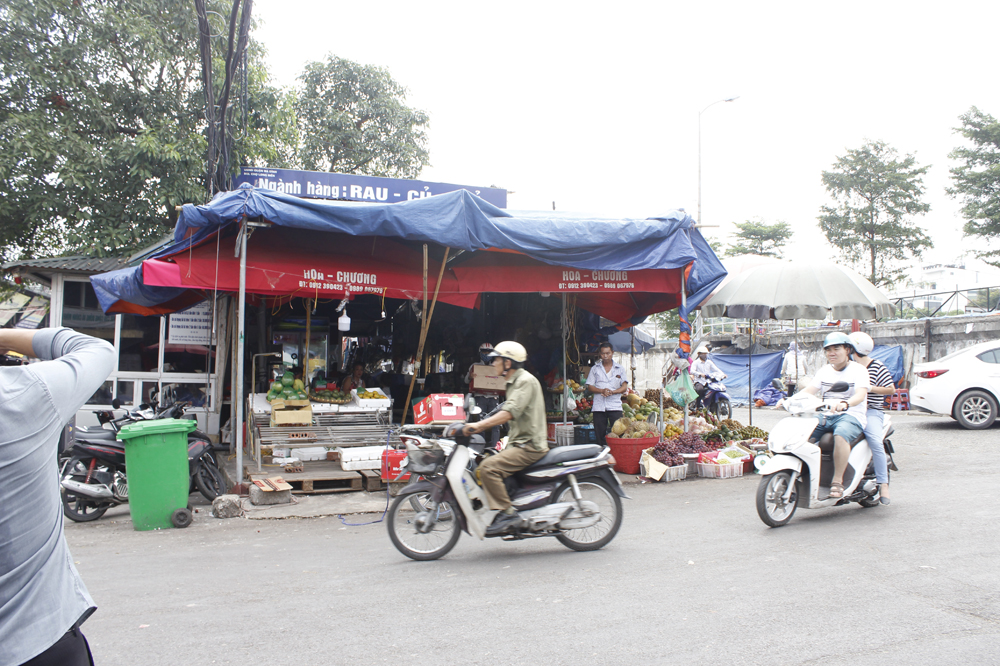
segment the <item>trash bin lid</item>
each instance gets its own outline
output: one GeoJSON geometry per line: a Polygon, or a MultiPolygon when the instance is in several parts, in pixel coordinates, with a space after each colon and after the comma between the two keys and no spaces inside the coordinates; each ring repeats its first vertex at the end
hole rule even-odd
{"type": "Polygon", "coordinates": [[[189,419],[177,419],[169,418],[134,422],[123,427],[117,435],[117,439],[124,440],[142,436],[170,433],[182,433],[186,434],[197,428],[197,422],[189,419]]]}

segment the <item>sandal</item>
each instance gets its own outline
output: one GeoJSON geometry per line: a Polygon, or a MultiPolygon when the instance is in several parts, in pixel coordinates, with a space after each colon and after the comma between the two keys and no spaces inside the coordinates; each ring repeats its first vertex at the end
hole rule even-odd
{"type": "Polygon", "coordinates": [[[831,483],[830,490],[828,496],[830,498],[836,498],[838,499],[843,497],[844,487],[842,483],[831,483]]]}

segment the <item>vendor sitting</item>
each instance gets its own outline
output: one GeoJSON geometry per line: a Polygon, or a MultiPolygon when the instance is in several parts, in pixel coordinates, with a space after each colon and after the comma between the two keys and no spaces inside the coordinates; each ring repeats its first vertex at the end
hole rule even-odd
{"type": "Polygon", "coordinates": [[[364,372],[364,364],[360,361],[355,361],[352,367],[352,374],[344,379],[341,389],[345,393],[355,389],[365,389],[365,382],[363,378],[364,372]]]}

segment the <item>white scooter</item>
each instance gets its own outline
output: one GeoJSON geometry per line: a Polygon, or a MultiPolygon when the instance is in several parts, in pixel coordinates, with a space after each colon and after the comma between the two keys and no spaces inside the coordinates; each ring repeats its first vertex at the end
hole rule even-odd
{"type": "MultiPolygon", "coordinates": [[[[808,442],[813,430],[840,399],[824,399],[805,393],[801,393],[782,402],[789,416],[778,422],[769,435],[768,446],[773,455],[760,469],[761,478],[756,497],[757,512],[762,521],[770,527],[781,527],[791,520],[798,505],[810,509],[844,505],[855,501],[864,507],[879,506],[879,487],[875,480],[871,451],[863,434],[853,440],[843,480],[844,490],[842,497],[828,497],[834,470],[833,455],[833,434],[827,433],[816,443],[808,442]]],[[[892,447],[887,437],[893,433],[891,418],[886,414],[882,436],[891,470],[895,467],[891,460],[892,447]]],[[[833,384],[828,393],[842,393],[848,390],[847,383],[833,384]]]]}
{"type": "Polygon", "coordinates": [[[419,433],[420,426],[402,426],[400,436],[407,447],[407,455],[401,464],[402,471],[421,475],[421,480],[404,488],[389,508],[386,523],[391,541],[401,553],[415,560],[433,560],[448,554],[464,530],[478,538],[499,537],[506,541],[537,537],[554,537],[570,549],[583,551],[599,549],[611,541],[619,531],[623,516],[621,498],[628,497],[612,467],[615,463],[609,448],[596,445],[561,446],[551,449],[543,458],[507,479],[505,485],[522,521],[492,535],[487,529],[496,513],[489,508],[485,491],[476,478],[478,461],[492,453],[481,436],[462,437],[460,422],[448,427],[442,438],[428,438],[419,433]]]}

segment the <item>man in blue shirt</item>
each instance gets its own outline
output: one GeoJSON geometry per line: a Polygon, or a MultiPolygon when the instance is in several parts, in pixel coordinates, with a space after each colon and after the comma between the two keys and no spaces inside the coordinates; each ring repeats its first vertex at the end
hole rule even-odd
{"type": "Polygon", "coordinates": [[[82,666],[93,663],[90,650],[78,626],[97,609],[74,566],[63,532],[63,517],[57,461],[59,436],[64,426],[104,382],[113,369],[115,352],[109,343],[63,328],[36,330],[0,329],[0,355],[12,351],[43,360],[27,366],[0,367],[0,622],[0,666],[43,665],[82,666]]]}
{"type": "Polygon", "coordinates": [[[599,347],[600,362],[592,367],[587,380],[587,391],[593,395],[592,413],[594,418],[594,427],[598,445],[606,446],[606,434],[609,428],[617,419],[622,417],[622,395],[628,391],[625,368],[613,361],[613,348],[609,342],[602,342],[599,347]]]}

